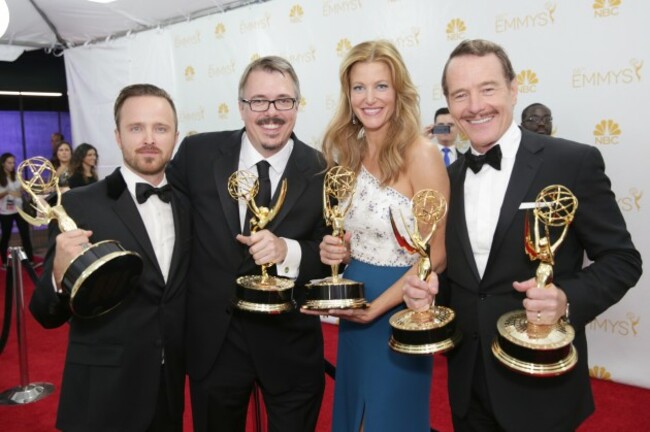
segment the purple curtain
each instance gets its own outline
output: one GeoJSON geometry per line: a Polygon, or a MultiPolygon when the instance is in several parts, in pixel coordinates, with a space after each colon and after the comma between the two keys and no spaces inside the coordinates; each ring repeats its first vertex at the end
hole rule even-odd
{"type": "MultiPolygon", "coordinates": [[[[50,137],[53,132],[59,131],[64,134],[66,140],[71,140],[70,116],[68,112],[50,112],[24,111],[25,149],[26,157],[41,156],[51,159],[52,151],[50,137]]],[[[0,111],[0,132],[2,153],[9,152],[15,155],[18,164],[23,160],[23,139],[21,130],[20,111],[0,111]]]]}

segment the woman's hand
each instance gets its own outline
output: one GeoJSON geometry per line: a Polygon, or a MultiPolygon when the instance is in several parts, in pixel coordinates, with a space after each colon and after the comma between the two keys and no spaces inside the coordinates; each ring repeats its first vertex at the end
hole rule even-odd
{"type": "Polygon", "coordinates": [[[310,310],[303,307],[300,311],[304,314],[309,315],[331,316],[346,320],[360,324],[366,324],[370,323],[376,319],[378,315],[377,315],[376,311],[371,302],[367,308],[349,309],[332,309],[320,311],[316,310],[310,310]]]}

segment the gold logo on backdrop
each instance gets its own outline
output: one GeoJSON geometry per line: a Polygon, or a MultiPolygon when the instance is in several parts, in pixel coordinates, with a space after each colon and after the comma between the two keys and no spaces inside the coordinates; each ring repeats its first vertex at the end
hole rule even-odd
{"type": "Polygon", "coordinates": [[[590,368],[589,369],[589,374],[591,378],[596,378],[604,380],[611,381],[612,379],[611,372],[607,371],[605,367],[595,365],[594,367],[590,368]]]}
{"type": "Polygon", "coordinates": [[[339,14],[346,13],[358,10],[362,8],[361,0],[327,0],[323,2],[323,16],[337,15],[339,14]]]}
{"type": "Polygon", "coordinates": [[[432,99],[438,101],[436,100],[440,100],[444,99],[444,93],[441,85],[437,84],[432,88],[432,99]]]}
{"type": "Polygon", "coordinates": [[[498,15],[495,21],[495,31],[498,33],[509,31],[516,31],[530,28],[545,27],[554,24],[554,14],[557,8],[557,4],[549,2],[545,6],[545,10],[531,13],[526,15],[514,16],[503,14],[498,15]]]}
{"type": "Polygon", "coordinates": [[[199,132],[195,130],[191,130],[186,133],[185,137],[188,137],[194,135],[198,133],[199,132]]]}
{"type": "Polygon", "coordinates": [[[183,123],[187,122],[196,121],[201,121],[205,119],[205,111],[203,107],[199,106],[193,111],[183,110],[185,111],[180,111],[178,117],[179,117],[179,121],[183,123]]]}
{"type": "Polygon", "coordinates": [[[252,31],[266,30],[270,30],[270,22],[271,14],[267,12],[262,18],[255,19],[248,21],[241,20],[239,28],[241,33],[244,33],[252,31]]]}
{"type": "Polygon", "coordinates": [[[299,5],[295,5],[291,8],[289,16],[290,22],[295,23],[297,23],[301,22],[304,14],[303,8],[299,5]]]}
{"type": "Polygon", "coordinates": [[[341,57],[345,55],[352,47],[352,45],[348,38],[342,38],[337,44],[336,51],[338,56],[341,57]]]}
{"type": "Polygon", "coordinates": [[[626,314],[625,318],[618,318],[614,317],[610,319],[606,316],[602,315],[597,317],[588,324],[587,328],[589,331],[605,333],[622,337],[636,337],[638,333],[637,327],[640,322],[640,317],[631,311],[626,314]]]}
{"type": "Polygon", "coordinates": [[[201,43],[201,33],[198,29],[192,34],[182,36],[178,35],[174,37],[174,43],[175,47],[182,47],[190,45],[195,45],[201,43]]]}
{"type": "Polygon", "coordinates": [[[224,24],[223,23],[219,23],[215,26],[214,33],[214,34],[217,39],[221,39],[224,37],[226,30],[226,28],[224,24]]]}
{"type": "Polygon", "coordinates": [[[622,2],[621,0],[595,0],[593,4],[594,13],[594,17],[601,18],[618,15],[618,9],[622,2]]]}
{"type": "Polygon", "coordinates": [[[257,53],[255,53],[251,55],[250,60],[252,62],[253,62],[260,59],[262,57],[257,53]]]}
{"type": "Polygon", "coordinates": [[[300,100],[298,102],[298,109],[301,113],[302,112],[306,109],[307,103],[307,102],[304,96],[301,96],[300,100]]]}
{"type": "Polygon", "coordinates": [[[236,72],[235,69],[236,64],[234,59],[231,59],[229,63],[225,64],[215,65],[212,64],[208,66],[208,77],[210,78],[226,76],[234,74],[236,72]]]}
{"type": "Polygon", "coordinates": [[[192,81],[196,73],[195,74],[195,69],[191,66],[187,66],[185,69],[184,74],[186,81],[192,81]]]}
{"type": "Polygon", "coordinates": [[[641,82],[642,78],[642,69],[644,65],[644,61],[633,57],[629,62],[630,66],[618,69],[614,69],[603,71],[589,71],[584,68],[578,68],[573,71],[572,78],[572,86],[575,88],[595,87],[611,85],[630,84],[641,82]]]}
{"type": "Polygon", "coordinates": [[[593,133],[595,139],[595,143],[598,144],[608,145],[611,144],[619,144],[619,138],[622,132],[618,124],[614,120],[610,119],[602,120],[595,126],[593,133]]]}
{"type": "Polygon", "coordinates": [[[218,107],[218,117],[221,119],[226,119],[228,118],[229,110],[228,105],[225,103],[221,103],[218,107]]]}
{"type": "Polygon", "coordinates": [[[419,42],[420,30],[418,27],[413,27],[408,31],[404,31],[402,35],[391,38],[386,38],[389,40],[399,49],[411,48],[419,46],[419,42]]]}
{"type": "Polygon", "coordinates": [[[518,90],[521,93],[532,93],[536,92],[536,85],[540,82],[535,72],[529,69],[521,71],[517,76],[518,90]]]}
{"type": "Polygon", "coordinates": [[[643,196],[644,191],[639,189],[635,187],[631,187],[627,195],[620,196],[617,200],[621,211],[630,212],[639,212],[641,209],[641,200],[643,196]]]}
{"type": "Polygon", "coordinates": [[[461,40],[465,38],[466,26],[463,20],[459,19],[460,18],[456,18],[448,22],[446,29],[447,40],[454,41],[461,40]]]}

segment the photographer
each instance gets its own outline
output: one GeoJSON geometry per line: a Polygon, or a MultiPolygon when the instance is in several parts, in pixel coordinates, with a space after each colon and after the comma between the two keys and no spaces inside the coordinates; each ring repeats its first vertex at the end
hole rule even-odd
{"type": "Polygon", "coordinates": [[[443,107],[437,110],[434,117],[434,124],[430,125],[425,128],[425,136],[430,139],[435,137],[436,142],[445,162],[445,166],[449,166],[463,154],[457,150],[455,144],[458,132],[455,124],[450,114],[448,109],[443,107]]]}

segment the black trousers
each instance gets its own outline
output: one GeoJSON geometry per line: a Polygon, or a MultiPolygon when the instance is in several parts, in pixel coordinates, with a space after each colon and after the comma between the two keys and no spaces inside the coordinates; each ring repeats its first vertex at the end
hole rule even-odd
{"type": "Polygon", "coordinates": [[[160,382],[156,408],[152,422],[146,432],[182,432],[183,426],[182,419],[174,420],[173,416],[170,413],[170,403],[167,394],[167,386],[164,365],[161,365],[161,371],[160,382]]]}
{"type": "Polygon", "coordinates": [[[33,261],[33,250],[30,237],[29,224],[17,213],[14,214],[4,215],[0,215],[0,226],[1,230],[0,247],[0,253],[2,256],[2,263],[7,265],[7,254],[10,237],[12,232],[13,222],[15,221],[18,228],[22,243],[23,248],[30,262],[33,261]]]}

